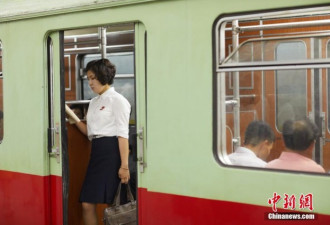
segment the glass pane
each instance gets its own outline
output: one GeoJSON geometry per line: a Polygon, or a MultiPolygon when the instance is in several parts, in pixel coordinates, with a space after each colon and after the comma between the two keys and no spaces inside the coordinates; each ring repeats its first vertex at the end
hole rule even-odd
{"type": "MultiPolygon", "coordinates": [[[[134,72],[134,56],[132,52],[127,52],[125,53],[116,53],[108,54],[107,57],[112,63],[116,65],[116,74],[133,74],[134,72]]],[[[93,54],[91,55],[86,55],[83,60],[85,61],[83,62],[84,68],[86,67],[87,63],[93,60],[101,59],[101,55],[99,54],[93,54]]]]}
{"type": "MultiPolygon", "coordinates": [[[[108,54],[107,57],[116,67],[116,75],[114,81],[113,86],[117,92],[121,94],[130,102],[132,109],[131,115],[130,119],[131,123],[135,121],[135,105],[134,90],[135,92],[134,85],[134,56],[132,52],[128,52],[124,53],[118,53],[108,54]],[[121,77],[121,75],[126,75],[128,76],[121,77]]],[[[83,95],[85,100],[88,100],[96,96],[89,87],[88,82],[85,77],[83,80],[83,95]]],[[[94,54],[92,55],[86,55],[83,59],[83,64],[85,68],[89,61],[100,59],[102,57],[98,54],[94,54]]]]}
{"type": "MultiPolygon", "coordinates": [[[[250,123],[255,120],[263,120],[263,102],[269,97],[274,97],[274,89],[269,86],[263,86],[263,76],[271,77],[274,73],[274,71],[268,71],[269,73],[265,71],[243,71],[239,73],[239,80],[247,74],[252,77],[253,83],[249,89],[239,89],[239,104],[234,103],[233,88],[231,85],[232,73],[223,73],[221,81],[223,81],[225,85],[224,90],[224,95],[225,103],[219,103],[225,105],[219,119],[225,118],[225,129],[223,129],[224,136],[223,136],[221,147],[223,145],[222,154],[228,156],[228,160],[223,160],[224,163],[228,163],[232,165],[255,167],[265,167],[270,151],[269,147],[264,148],[262,154],[258,154],[258,158],[244,160],[246,156],[240,157],[242,151],[246,151],[246,148],[253,142],[258,142],[262,139],[263,141],[268,139],[273,143],[274,141],[272,132],[275,125],[265,117],[264,121],[269,125],[265,132],[270,131],[269,135],[263,135],[251,137],[246,143],[246,131],[250,123]],[[235,112],[235,106],[239,106],[239,118],[236,117],[235,112]],[[240,139],[240,146],[236,146],[235,141],[240,139]],[[234,125],[239,122],[238,126],[234,125]],[[245,146],[244,150],[241,146],[245,146]]],[[[272,110],[276,109],[273,107],[264,106],[272,110]]],[[[269,112],[269,115],[274,114],[274,112],[269,112]]]]}
{"type": "Polygon", "coordinates": [[[130,123],[135,123],[135,103],[134,90],[135,92],[134,85],[134,79],[133,77],[131,78],[116,78],[114,81],[113,85],[118,93],[120,93],[130,102],[132,111],[131,114],[130,119],[130,123]]]}
{"type": "MultiPolygon", "coordinates": [[[[293,119],[293,120],[306,118],[307,112],[307,103],[306,99],[307,91],[307,83],[306,70],[281,70],[276,72],[276,126],[279,131],[282,131],[282,126],[284,122],[289,119],[293,119]]],[[[299,60],[302,59],[306,59],[306,45],[302,42],[288,42],[286,43],[281,43],[277,46],[276,51],[276,59],[284,61],[286,60],[293,59],[299,60]]]]}
{"type": "MultiPolygon", "coordinates": [[[[310,41],[306,38],[298,38],[294,39],[291,39],[290,42],[284,43],[281,39],[267,40],[258,40],[260,41],[253,40],[242,44],[236,52],[232,55],[228,57],[224,64],[250,63],[263,62],[270,62],[278,63],[293,62],[299,60],[312,60],[311,56],[307,57],[306,52],[306,47],[302,43],[310,41]],[[275,45],[279,52],[281,52],[281,57],[274,57],[274,53],[273,51],[275,45]],[[286,56],[283,52],[291,53],[286,56]],[[300,43],[302,44],[296,44],[300,43]]],[[[330,38],[330,36],[320,38],[320,40],[327,40],[324,38],[330,38]]]]}
{"type": "MultiPolygon", "coordinates": [[[[127,74],[134,75],[134,56],[132,52],[127,52],[129,53],[120,53],[108,54],[107,57],[116,67],[116,74],[115,81],[119,76],[116,75],[124,74],[127,75],[127,74]]],[[[88,82],[86,78],[84,78],[83,81],[83,95],[85,100],[88,100],[96,96],[89,87],[88,82]]],[[[84,69],[88,63],[89,62],[93,60],[101,59],[101,55],[99,54],[95,54],[91,55],[86,55],[83,59],[83,63],[84,69]]]]}

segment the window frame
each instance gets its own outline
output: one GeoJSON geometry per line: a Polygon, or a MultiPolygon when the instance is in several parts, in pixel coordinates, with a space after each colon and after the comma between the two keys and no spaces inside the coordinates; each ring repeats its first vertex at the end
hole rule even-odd
{"type": "MultiPolygon", "coordinates": [[[[310,14],[321,14],[320,11],[328,11],[330,7],[320,7],[315,8],[292,10],[283,10],[268,12],[260,12],[244,14],[237,14],[220,16],[214,23],[213,30],[213,65],[214,77],[213,88],[214,92],[213,97],[213,104],[214,108],[213,113],[213,145],[214,147],[213,154],[217,162],[221,165],[229,166],[231,165],[226,152],[226,120],[224,115],[226,112],[225,76],[223,75],[228,72],[253,71],[272,71],[294,69],[325,69],[330,68],[330,64],[327,59],[322,59],[302,60],[291,62],[269,62],[237,63],[226,64],[230,57],[234,55],[238,48],[233,50],[227,57],[226,52],[225,32],[227,23],[234,20],[250,20],[258,18],[275,18],[278,14],[278,18],[288,17],[288,13],[294,16],[300,16],[310,14]]],[[[319,37],[325,36],[329,37],[330,33],[329,32],[325,34],[318,34],[319,37]]],[[[240,46],[247,42],[245,41],[238,46],[240,46]]],[[[247,167],[253,169],[259,169],[252,167],[247,167]]],[[[285,171],[289,173],[294,171],[285,171]]],[[[313,37],[318,36],[314,34],[313,37]]]]}

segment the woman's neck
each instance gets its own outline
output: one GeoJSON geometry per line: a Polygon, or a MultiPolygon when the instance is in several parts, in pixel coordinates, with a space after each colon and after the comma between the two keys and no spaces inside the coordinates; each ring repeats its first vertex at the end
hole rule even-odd
{"type": "Polygon", "coordinates": [[[104,86],[102,90],[99,94],[100,95],[101,95],[107,91],[110,87],[110,86],[111,85],[108,84],[104,85],[104,86]]]}

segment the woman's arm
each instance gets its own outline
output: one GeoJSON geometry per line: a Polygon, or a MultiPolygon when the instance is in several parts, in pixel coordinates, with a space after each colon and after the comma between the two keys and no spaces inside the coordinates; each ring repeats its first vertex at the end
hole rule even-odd
{"type": "Polygon", "coordinates": [[[121,162],[121,166],[118,172],[119,178],[121,178],[121,182],[124,183],[128,183],[129,179],[130,179],[129,166],[128,162],[129,152],[129,148],[128,139],[123,137],[118,137],[119,148],[120,152],[121,162]]]}
{"type": "Polygon", "coordinates": [[[83,134],[87,136],[87,126],[84,122],[80,121],[76,123],[75,123],[78,128],[83,134]]]}

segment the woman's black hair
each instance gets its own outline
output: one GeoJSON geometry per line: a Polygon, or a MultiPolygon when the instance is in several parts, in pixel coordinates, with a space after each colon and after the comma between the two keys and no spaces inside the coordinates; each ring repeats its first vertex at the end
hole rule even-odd
{"type": "Polygon", "coordinates": [[[113,84],[114,76],[115,78],[116,69],[115,65],[111,63],[108,59],[102,59],[98,60],[94,60],[89,62],[86,67],[86,71],[91,71],[95,74],[96,78],[102,85],[109,84],[109,85],[113,84]]]}

